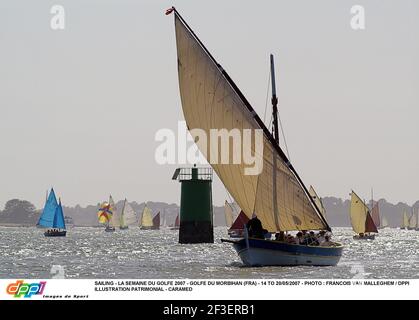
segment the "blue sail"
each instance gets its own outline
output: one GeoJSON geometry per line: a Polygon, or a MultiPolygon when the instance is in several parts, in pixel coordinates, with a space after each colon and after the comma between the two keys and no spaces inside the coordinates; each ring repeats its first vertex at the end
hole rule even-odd
{"type": "Polygon", "coordinates": [[[44,207],[43,211],[37,225],[39,225],[45,227],[53,227],[55,213],[58,206],[58,205],[55,194],[53,188],[52,188],[44,207]]]}
{"type": "Polygon", "coordinates": [[[65,229],[65,224],[63,212],[62,206],[60,201],[56,209],[53,224],[53,228],[64,229],[65,229]]]}

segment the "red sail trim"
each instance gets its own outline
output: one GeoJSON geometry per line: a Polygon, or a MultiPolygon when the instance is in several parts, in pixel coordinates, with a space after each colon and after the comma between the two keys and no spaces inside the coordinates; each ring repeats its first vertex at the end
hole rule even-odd
{"type": "Polygon", "coordinates": [[[368,233],[378,233],[377,227],[376,226],[369,212],[367,212],[367,215],[365,225],[365,232],[368,233]]]}
{"type": "Polygon", "coordinates": [[[175,226],[177,227],[181,226],[180,225],[179,215],[177,215],[175,222],[175,226]]]}
{"type": "Polygon", "coordinates": [[[153,219],[153,227],[158,229],[160,225],[160,213],[159,211],[153,219]]]}
{"type": "Polygon", "coordinates": [[[244,225],[246,225],[249,220],[249,219],[243,211],[242,210],[234,222],[229,230],[242,230],[244,229],[244,225]]]}

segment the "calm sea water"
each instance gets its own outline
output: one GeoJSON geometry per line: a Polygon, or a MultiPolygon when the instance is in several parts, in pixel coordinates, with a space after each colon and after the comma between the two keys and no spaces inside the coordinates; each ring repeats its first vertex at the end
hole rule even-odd
{"type": "Polygon", "coordinates": [[[226,236],[226,228],[215,228],[215,244],[205,244],[183,245],[177,243],[178,232],[166,229],[158,230],[141,230],[137,227],[113,233],[107,233],[101,228],[70,228],[65,238],[47,238],[43,236],[43,231],[36,228],[0,227],[0,278],[53,278],[57,268],[63,270],[66,278],[223,278],[361,278],[419,278],[419,232],[393,229],[382,230],[375,241],[353,241],[351,228],[334,228],[334,240],[345,244],[344,254],[338,266],[334,267],[262,267],[254,268],[244,267],[231,245],[220,243],[220,239],[226,236]]]}

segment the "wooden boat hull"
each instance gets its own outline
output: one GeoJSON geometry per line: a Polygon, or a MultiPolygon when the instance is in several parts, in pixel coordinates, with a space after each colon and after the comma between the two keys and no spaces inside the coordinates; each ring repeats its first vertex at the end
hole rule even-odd
{"type": "Polygon", "coordinates": [[[228,242],[232,243],[234,248],[243,262],[247,266],[299,266],[303,265],[308,266],[333,266],[337,265],[341,257],[343,249],[343,245],[339,245],[332,247],[308,246],[292,244],[270,240],[266,240],[251,238],[234,241],[230,240],[221,240],[224,242],[228,242]]]}
{"type": "Polygon", "coordinates": [[[47,237],[65,237],[66,235],[66,230],[62,230],[64,231],[56,231],[44,232],[44,236],[47,237]]]}
{"type": "Polygon", "coordinates": [[[122,226],[124,227],[119,227],[120,230],[127,230],[128,228],[128,226],[122,226]]]}
{"type": "Polygon", "coordinates": [[[372,235],[365,235],[362,237],[358,235],[354,235],[353,238],[355,240],[375,240],[375,236],[374,234],[372,235]]]}
{"type": "Polygon", "coordinates": [[[106,227],[105,230],[105,232],[115,232],[115,228],[111,227],[106,227]]]}

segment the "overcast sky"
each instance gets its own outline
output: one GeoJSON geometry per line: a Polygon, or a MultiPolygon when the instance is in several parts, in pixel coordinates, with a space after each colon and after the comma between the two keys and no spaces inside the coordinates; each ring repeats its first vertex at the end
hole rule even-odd
{"type": "MultiPolygon", "coordinates": [[[[183,119],[178,87],[173,16],[164,16],[164,10],[174,4],[215,57],[229,73],[262,118],[265,107],[270,52],[275,54],[280,111],[292,162],[307,185],[313,184],[321,196],[332,195],[347,198],[351,188],[368,200],[372,186],[376,198],[411,203],[419,199],[419,5],[419,1],[242,1],[82,0],[39,1],[3,0],[0,5],[0,206],[12,198],[28,199],[39,207],[43,205],[46,189],[53,185],[65,205],[86,205],[105,200],[110,192],[116,200],[180,202],[180,184],[170,180],[176,166],[160,166],[154,160],[156,130],[163,128],[177,128],[177,121],[183,119]],[[366,29],[355,31],[350,27],[351,7],[356,4],[364,5],[366,15],[366,29]],[[64,5],[66,17],[64,30],[50,29],[51,6],[55,4],[64,5]]],[[[214,204],[222,205],[227,193],[217,178],[214,187],[214,204]]]]}

